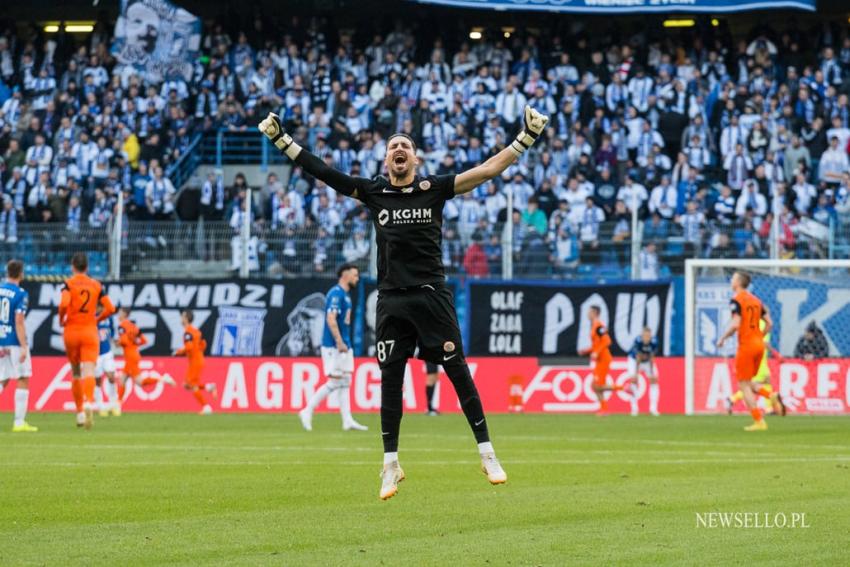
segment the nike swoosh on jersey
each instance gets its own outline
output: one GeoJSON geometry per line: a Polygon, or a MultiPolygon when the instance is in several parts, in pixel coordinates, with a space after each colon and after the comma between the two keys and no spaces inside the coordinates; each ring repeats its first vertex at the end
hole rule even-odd
{"type": "Polygon", "coordinates": [[[449,356],[443,356],[443,361],[447,361],[451,359],[456,356],[457,356],[457,353],[456,353],[449,356]]]}
{"type": "Polygon", "coordinates": [[[484,422],[486,420],[484,419],[483,419],[479,421],[474,424],[476,426],[477,426],[484,422]]]}

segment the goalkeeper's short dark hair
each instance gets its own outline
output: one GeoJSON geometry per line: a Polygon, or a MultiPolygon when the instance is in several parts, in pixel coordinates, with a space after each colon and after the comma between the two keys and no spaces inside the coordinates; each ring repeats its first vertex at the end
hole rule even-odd
{"type": "Polygon", "coordinates": [[[402,137],[406,139],[410,142],[412,146],[414,151],[416,151],[417,147],[416,143],[411,136],[402,132],[398,132],[391,135],[387,140],[387,147],[394,137],[402,137]]]}

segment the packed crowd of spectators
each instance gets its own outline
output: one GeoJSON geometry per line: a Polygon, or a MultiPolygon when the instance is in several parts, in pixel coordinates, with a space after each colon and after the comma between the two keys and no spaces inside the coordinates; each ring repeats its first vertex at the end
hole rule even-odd
{"type": "MultiPolygon", "coordinates": [[[[402,24],[366,39],[316,18],[269,31],[258,18],[251,33],[228,34],[220,24],[209,24],[193,79],[149,84],[110,58],[108,33],[96,33],[66,57],[59,58],[55,41],[9,33],[0,39],[0,149],[4,203],[0,215],[0,237],[10,242],[20,222],[63,222],[70,231],[108,225],[117,193],[124,191],[129,219],[162,220],[174,217],[177,189],[163,172],[186,151],[195,133],[220,130],[249,133],[268,111],[278,111],[288,131],[328,163],[352,175],[380,175],[386,138],[395,131],[407,132],[418,144],[422,174],[454,173],[481,163],[512,139],[526,103],[552,117],[542,139],[500,178],[446,204],[444,215],[444,262],[449,270],[477,277],[500,273],[506,225],[512,226],[516,275],[568,274],[582,266],[629,265],[633,210],[637,212],[643,250],[639,253],[642,277],[654,277],[686,255],[761,258],[776,233],[784,256],[813,257],[824,255],[830,229],[846,235],[850,217],[850,37],[844,28],[826,22],[818,32],[755,30],[740,38],[711,27],[683,36],[641,33],[622,41],[597,44],[592,33],[500,36],[490,39],[443,38],[425,46],[402,24]],[[512,195],[514,210],[507,212],[507,192],[512,195]]],[[[228,181],[211,174],[197,194],[205,217],[225,219],[236,231],[250,213],[257,266],[286,272],[327,271],[339,260],[366,262],[369,250],[370,217],[355,201],[341,197],[295,167],[288,176],[271,175],[245,208],[245,176],[228,181]],[[313,267],[300,265],[307,246],[313,267]]]]}

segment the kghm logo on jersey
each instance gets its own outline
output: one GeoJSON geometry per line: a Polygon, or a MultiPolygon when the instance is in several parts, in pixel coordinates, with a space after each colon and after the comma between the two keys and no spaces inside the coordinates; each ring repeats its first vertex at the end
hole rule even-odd
{"type": "Polygon", "coordinates": [[[383,209],[378,213],[378,222],[381,226],[385,226],[391,220],[393,224],[429,224],[432,220],[432,210],[429,208],[407,208],[403,209],[390,211],[383,209]]]}

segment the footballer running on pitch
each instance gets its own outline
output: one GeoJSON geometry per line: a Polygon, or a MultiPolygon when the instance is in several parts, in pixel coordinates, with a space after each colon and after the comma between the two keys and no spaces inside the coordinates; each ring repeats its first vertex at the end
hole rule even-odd
{"type": "Polygon", "coordinates": [[[545,127],[549,118],[526,106],[523,128],[511,144],[482,164],[457,175],[417,176],[418,160],[414,141],[404,133],[389,136],[384,162],[388,175],[370,179],[349,176],[334,169],[316,156],[301,148],[283,129],[279,117],[271,113],[258,127],[283,153],[306,171],[340,193],[358,199],[370,210],[376,232],[379,296],[377,305],[376,350],[382,373],[381,420],[384,456],[380,497],[386,499],[394,496],[404,475],[398,461],[398,441],[402,410],[402,389],[406,362],[418,345],[421,359],[442,365],[453,385],[479,447],[483,470],[492,484],[504,483],[507,477],[495,455],[490,439],[481,402],[464,356],[452,294],[445,286],[445,275],[441,260],[442,212],[446,200],[467,192],[499,175],[533,144],[545,127]]]}
{"type": "Polygon", "coordinates": [[[731,276],[730,285],[734,295],[730,303],[732,314],[728,328],[716,343],[719,350],[728,338],[737,333],[738,345],[735,358],[735,372],[739,387],[744,396],[744,400],[753,418],[753,424],[744,428],[748,432],[768,430],[767,424],[763,417],[763,412],[757,406],[757,397],[763,386],[753,380],[758,374],[765,350],[765,334],[771,331],[773,324],[769,312],[759,298],[749,291],[752,278],[748,273],[737,271],[731,276]],[[762,320],[765,324],[761,325],[762,320]]]}

